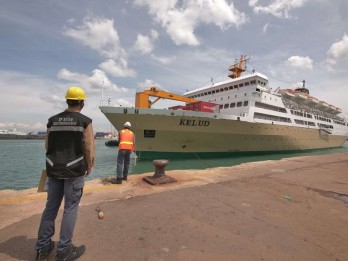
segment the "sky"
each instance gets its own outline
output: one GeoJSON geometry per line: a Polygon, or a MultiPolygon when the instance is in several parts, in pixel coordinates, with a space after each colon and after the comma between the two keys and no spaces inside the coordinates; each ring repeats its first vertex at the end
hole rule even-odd
{"type": "MultiPolygon", "coordinates": [[[[110,124],[99,108],[100,104],[106,104],[108,100],[111,106],[134,106],[136,92],[153,86],[178,94],[216,82],[227,80],[228,68],[241,55],[247,55],[250,59],[247,65],[247,74],[254,70],[267,76],[271,88],[296,88],[304,79],[311,95],[341,108],[345,118],[348,114],[348,0],[135,0],[131,1],[93,0],[34,0],[30,1],[12,0],[0,0],[0,129],[16,128],[25,131],[46,131],[47,118],[66,109],[65,92],[71,86],[81,86],[87,94],[87,101],[82,113],[92,118],[94,131],[110,131],[110,124]]],[[[166,106],[160,101],[155,106],[166,106]]]]}

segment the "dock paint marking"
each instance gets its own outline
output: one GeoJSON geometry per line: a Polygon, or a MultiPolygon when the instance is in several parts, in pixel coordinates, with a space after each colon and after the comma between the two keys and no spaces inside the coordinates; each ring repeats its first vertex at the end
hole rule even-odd
{"type": "MultiPolygon", "coordinates": [[[[46,198],[47,196],[47,194],[46,193],[42,193],[42,195],[38,195],[28,196],[18,197],[7,199],[1,199],[0,201],[0,205],[3,205],[13,203],[17,203],[32,200],[46,198]]],[[[116,187],[120,187],[117,185],[107,185],[103,187],[94,187],[84,188],[84,192],[96,191],[101,190],[109,189],[113,189],[116,187]]]]}

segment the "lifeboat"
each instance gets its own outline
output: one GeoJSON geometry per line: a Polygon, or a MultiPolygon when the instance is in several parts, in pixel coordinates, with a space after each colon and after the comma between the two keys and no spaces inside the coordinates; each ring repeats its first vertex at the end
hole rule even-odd
{"type": "Polygon", "coordinates": [[[295,94],[293,90],[289,89],[283,89],[279,91],[281,92],[280,93],[284,96],[289,99],[293,99],[295,96],[295,94]]]}
{"type": "Polygon", "coordinates": [[[336,111],[336,107],[334,105],[330,104],[328,104],[328,112],[333,113],[337,112],[336,111]]]}
{"type": "Polygon", "coordinates": [[[331,113],[336,115],[341,113],[343,111],[341,109],[333,105],[329,105],[329,106],[331,109],[330,113],[331,111],[331,113]]]}
{"type": "Polygon", "coordinates": [[[319,104],[319,100],[315,97],[308,95],[307,99],[304,101],[307,105],[311,106],[315,106],[315,105],[319,104]]]}
{"type": "Polygon", "coordinates": [[[321,110],[328,111],[330,110],[329,104],[327,102],[323,101],[319,101],[319,103],[320,107],[319,107],[321,110]]]}
{"type": "Polygon", "coordinates": [[[307,100],[308,95],[306,93],[295,91],[294,94],[295,94],[295,98],[296,100],[303,101],[307,100]]]}

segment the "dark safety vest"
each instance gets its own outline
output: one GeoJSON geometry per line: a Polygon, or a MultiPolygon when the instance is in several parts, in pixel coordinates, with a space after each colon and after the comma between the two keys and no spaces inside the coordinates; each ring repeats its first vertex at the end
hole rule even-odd
{"type": "Polygon", "coordinates": [[[119,150],[125,149],[129,150],[134,151],[134,133],[131,131],[127,129],[126,129],[119,131],[119,150]]]}
{"type": "Polygon", "coordinates": [[[48,121],[47,127],[48,135],[48,146],[46,154],[46,166],[47,176],[61,179],[78,177],[84,175],[86,170],[86,165],[84,157],[84,150],[83,137],[84,131],[92,121],[91,119],[78,112],[71,112],[65,111],[52,117],[48,121]]]}

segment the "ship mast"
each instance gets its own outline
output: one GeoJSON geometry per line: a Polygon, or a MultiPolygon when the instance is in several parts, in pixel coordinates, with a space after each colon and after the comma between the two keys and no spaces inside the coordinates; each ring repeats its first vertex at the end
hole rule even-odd
{"type": "Polygon", "coordinates": [[[231,72],[228,76],[233,79],[240,77],[242,73],[246,70],[246,62],[251,59],[249,58],[251,57],[247,58],[247,55],[241,55],[239,61],[236,59],[235,63],[229,67],[229,71],[231,72]]]}

